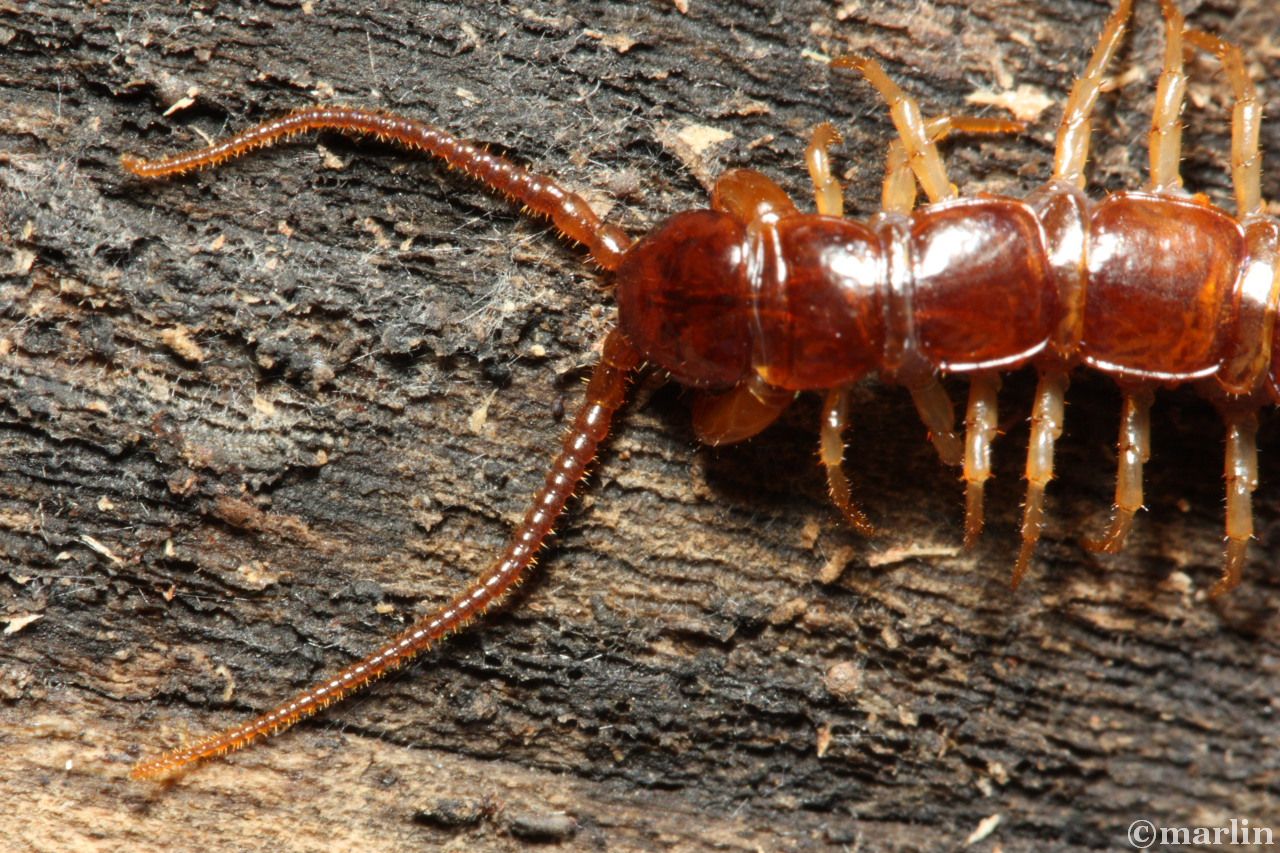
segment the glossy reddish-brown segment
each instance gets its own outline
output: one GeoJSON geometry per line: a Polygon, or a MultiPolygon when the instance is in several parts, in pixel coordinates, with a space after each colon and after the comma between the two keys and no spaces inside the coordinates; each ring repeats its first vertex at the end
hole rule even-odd
{"type": "Polygon", "coordinates": [[[796,215],[761,230],[752,249],[760,260],[757,277],[749,283],[755,297],[752,312],[756,319],[753,355],[756,372],[771,385],[792,390],[823,389],[851,383],[877,367],[884,340],[883,306],[879,283],[883,276],[884,256],[873,231],[857,222],[812,215],[796,215]]]}
{"type": "MultiPolygon", "coordinates": [[[[1097,204],[1071,209],[1084,219],[1077,261],[1083,268],[1078,295],[1058,294],[1048,233],[1062,227],[1059,203],[1038,208],[1018,200],[990,197],[960,200],[914,210],[904,228],[875,230],[858,222],[802,213],[744,223],[720,211],[695,211],[675,216],[625,256],[616,276],[621,329],[650,359],[686,384],[716,388],[743,382],[752,369],[771,386],[793,390],[820,390],[856,381],[868,372],[887,369],[886,345],[911,350],[939,372],[968,373],[1033,363],[1069,367],[1082,363],[1126,381],[1182,382],[1216,376],[1228,351],[1239,364],[1232,383],[1255,388],[1267,367],[1262,351],[1266,303],[1254,297],[1243,274],[1261,248],[1274,252],[1275,226],[1269,222],[1252,226],[1253,239],[1224,211],[1196,201],[1139,193],[1118,193],[1097,204]],[[1056,329],[1071,324],[1074,309],[1081,313],[1073,339],[1045,355],[1056,329]],[[897,293],[890,280],[890,257],[906,258],[905,287],[897,293]]],[[[1273,275],[1274,263],[1263,270],[1263,278],[1273,275]]]]}
{"type": "Polygon", "coordinates": [[[1216,208],[1182,199],[1136,193],[1119,193],[1104,200],[1091,212],[1082,355],[1087,364],[1121,379],[1187,381],[1214,375],[1219,370],[1221,350],[1240,344],[1240,335],[1232,323],[1230,294],[1236,289],[1246,249],[1243,231],[1233,219],[1216,208]]]}
{"type": "Polygon", "coordinates": [[[915,332],[921,354],[935,367],[952,373],[1015,367],[1039,353],[1047,343],[1055,324],[1056,295],[1049,285],[1048,247],[1035,212],[1022,202],[1007,199],[979,198],[961,200],[918,211],[912,217],[911,246],[915,332]]]}

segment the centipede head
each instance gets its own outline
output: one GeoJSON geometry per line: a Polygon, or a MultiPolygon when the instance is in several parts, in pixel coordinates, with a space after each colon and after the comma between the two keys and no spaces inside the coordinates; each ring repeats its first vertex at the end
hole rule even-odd
{"type": "Polygon", "coordinates": [[[620,329],[646,360],[664,369],[682,384],[698,387],[720,387],[738,384],[749,372],[752,346],[752,301],[746,272],[747,242],[745,225],[729,214],[712,210],[694,210],[674,216],[628,250],[615,274],[620,329]]]}

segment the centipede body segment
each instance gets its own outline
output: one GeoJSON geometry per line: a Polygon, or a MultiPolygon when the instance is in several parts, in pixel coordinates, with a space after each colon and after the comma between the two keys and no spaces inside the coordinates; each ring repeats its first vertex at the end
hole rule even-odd
{"type": "Polygon", "coordinates": [[[492,608],[524,578],[608,433],[633,372],[647,362],[694,390],[694,430],[708,444],[726,444],[751,438],[777,419],[800,391],[824,394],[819,453],[834,504],[855,529],[871,531],[842,470],[850,387],[872,372],[907,388],[942,460],[963,468],[966,545],[981,533],[1001,374],[1028,365],[1038,370],[1026,467],[1027,489],[1014,586],[1027,572],[1044,524],[1044,495],[1053,477],[1055,443],[1065,428],[1064,402],[1071,371],[1088,368],[1115,378],[1123,394],[1113,519],[1105,531],[1084,541],[1091,550],[1119,551],[1143,502],[1142,471],[1150,456],[1150,409],[1157,389],[1191,383],[1219,408],[1225,424],[1226,550],[1217,595],[1238,585],[1252,532],[1251,495],[1257,484],[1256,413],[1280,400],[1280,354],[1273,349],[1280,296],[1280,222],[1263,212],[1260,175],[1260,101],[1236,46],[1188,26],[1172,0],[1161,0],[1166,44],[1149,136],[1150,176],[1146,188],[1091,199],[1083,192],[1093,109],[1130,18],[1132,0],[1119,0],[1065,106],[1056,141],[1053,174],[1044,187],[1025,200],[993,196],[961,198],[935,144],[952,133],[1011,133],[1021,123],[960,116],[927,116],[872,58],[845,57],[832,64],[859,72],[886,101],[898,134],[886,158],[882,212],[864,223],[845,219],[840,185],[831,172],[829,149],[841,139],[830,123],[817,127],[805,154],[818,212],[805,214],[775,182],[754,170],[734,169],[716,181],[709,208],[676,213],[635,244],[560,185],[445,132],[399,116],[342,107],[305,108],[196,151],[153,161],[127,156],[123,167],[142,178],[164,178],[210,167],[304,131],[327,130],[374,137],[434,156],[551,222],[611,275],[618,311],[577,417],[526,516],[497,562],[466,589],[361,661],[249,722],[138,764],[135,778],[164,776],[283,730],[399,667],[492,608]],[[1225,69],[1233,99],[1231,169],[1237,209],[1233,215],[1182,189],[1179,164],[1187,51],[1211,52],[1225,69]],[[968,377],[971,391],[959,433],[954,405],[939,381],[942,374],[968,377]],[[917,188],[929,202],[916,208],[917,188]]]}

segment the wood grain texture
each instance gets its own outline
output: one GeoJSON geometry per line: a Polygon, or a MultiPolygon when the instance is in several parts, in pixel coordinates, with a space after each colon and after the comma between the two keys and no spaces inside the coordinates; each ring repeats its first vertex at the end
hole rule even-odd
{"type": "MultiPolygon", "coordinates": [[[[483,569],[539,481],[612,309],[606,283],[552,233],[438,165],[373,144],[312,137],[191,179],[146,185],[119,172],[120,153],[166,154],[308,102],[342,102],[402,111],[489,144],[577,189],[632,234],[705,199],[711,177],[737,164],[763,169],[808,204],[801,153],[813,124],[836,121],[851,214],[874,211],[889,120],[867,85],[832,74],[814,56],[869,50],[932,112],[976,112],[965,96],[1023,86],[1050,104],[1025,139],[960,141],[947,149],[953,179],[967,191],[1028,192],[1048,175],[1057,110],[1109,7],[1101,2],[845,3],[671,3],[351,4],[0,3],[0,611],[12,632],[0,634],[0,800],[7,810],[5,849],[515,849],[535,840],[568,849],[929,850],[958,848],[991,815],[1000,823],[969,850],[1123,849],[1129,821],[1215,826],[1235,816],[1280,829],[1280,545],[1280,434],[1264,417],[1257,542],[1243,587],[1226,601],[1206,601],[1221,553],[1221,428],[1212,410],[1185,391],[1158,396],[1147,502],[1127,553],[1114,559],[1084,554],[1077,540],[1106,523],[1120,398],[1109,383],[1080,374],[1072,389],[1047,535],[1028,583],[1010,593],[1032,376],[1007,378],[988,532],[977,551],[960,551],[962,486],[934,458],[905,393],[868,382],[856,396],[848,470],[882,536],[860,540],[828,505],[816,459],[817,402],[807,400],[756,442],[716,452],[695,447],[680,390],[646,382],[542,570],[505,611],[427,656],[419,666],[271,743],[161,787],[126,781],[133,759],[248,715],[357,657],[483,569]]],[[[1139,3],[1139,29],[1121,53],[1121,89],[1102,102],[1091,178],[1097,191],[1140,185],[1159,48],[1156,3],[1139,3]]],[[[1229,201],[1225,81],[1208,66],[1196,66],[1185,172],[1192,187],[1229,201]]],[[[1270,0],[1185,4],[1193,22],[1240,41],[1277,117],[1277,12],[1270,0]]],[[[1265,195],[1280,199],[1280,119],[1265,124],[1265,195]]]]}

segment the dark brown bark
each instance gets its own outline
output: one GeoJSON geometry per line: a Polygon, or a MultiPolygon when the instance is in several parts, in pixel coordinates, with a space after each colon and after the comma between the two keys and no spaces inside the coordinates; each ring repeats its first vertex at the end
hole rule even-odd
{"type": "MultiPolygon", "coordinates": [[[[801,153],[811,126],[830,118],[842,129],[851,214],[874,211],[889,123],[871,90],[805,55],[872,51],[930,112],[977,111],[965,95],[1013,83],[1054,101],[1025,139],[960,141],[948,150],[953,180],[967,189],[1026,193],[1048,174],[1056,111],[1106,15],[1106,3],[988,0],[966,4],[691,3],[688,15],[658,1],[630,4],[229,5],[0,3],[0,553],[1,610],[12,632],[0,636],[0,797],[19,848],[150,847],[323,850],[337,844],[505,849],[536,839],[585,848],[933,849],[958,847],[992,815],[1000,822],[974,849],[1123,848],[1130,821],[1217,826],[1236,816],[1279,830],[1280,716],[1275,423],[1264,419],[1258,541],[1243,589],[1224,601],[1205,600],[1220,558],[1221,430],[1213,410],[1186,391],[1159,397],[1146,511],[1123,557],[1090,557],[1077,540],[1106,521],[1119,399],[1107,380],[1078,375],[1050,503],[1053,520],[1027,585],[1009,591],[1031,376],[1008,377],[988,533],[976,552],[959,551],[961,488],[933,457],[904,392],[867,383],[855,409],[848,468],[882,536],[859,540],[828,505],[816,461],[813,400],[750,445],[714,452],[694,446],[681,392],[647,382],[539,574],[506,609],[367,695],[252,751],[161,788],[125,780],[132,759],[251,714],[349,661],[463,584],[493,556],[537,483],[611,310],[605,284],[574,248],[441,166],[373,144],[312,138],[191,179],[145,185],[119,172],[120,152],[168,153],[303,103],[328,100],[395,109],[486,142],[578,189],[634,234],[673,210],[703,204],[708,177],[736,164],[758,167],[807,200],[801,153]]],[[[1102,103],[1092,176],[1098,189],[1139,186],[1160,41],[1151,2],[1120,63],[1145,75],[1102,103]]],[[[1189,185],[1228,200],[1226,85],[1198,66],[1186,169],[1189,185]]],[[[1274,3],[1202,4],[1191,20],[1241,41],[1259,78],[1277,77],[1274,3]]],[[[1271,157],[1264,190],[1280,198],[1280,165],[1271,157]]],[[[1280,151],[1280,121],[1270,121],[1263,146],[1280,151]]]]}

